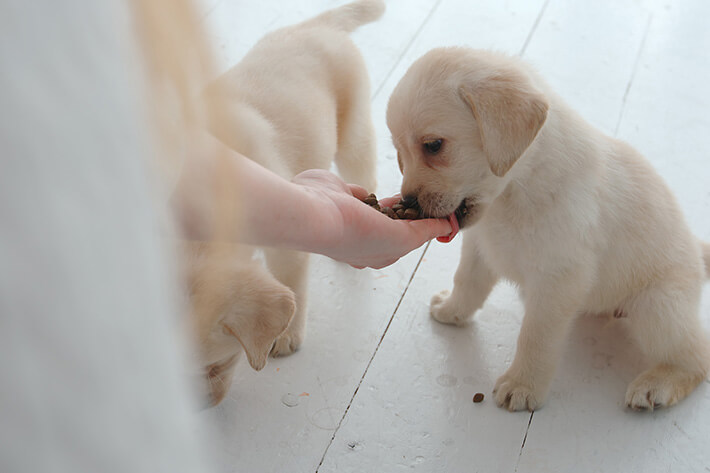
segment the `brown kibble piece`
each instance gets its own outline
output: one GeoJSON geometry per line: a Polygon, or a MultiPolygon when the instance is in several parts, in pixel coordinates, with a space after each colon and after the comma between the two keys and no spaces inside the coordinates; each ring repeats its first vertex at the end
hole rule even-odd
{"type": "Polygon", "coordinates": [[[370,194],[362,201],[368,205],[373,206],[378,204],[378,200],[375,194],[372,193],[370,194]]]}
{"type": "Polygon", "coordinates": [[[403,218],[411,220],[416,219],[419,217],[419,212],[417,209],[413,208],[409,208],[405,210],[403,214],[403,218]]]}
{"type": "Polygon", "coordinates": [[[483,401],[484,399],[484,394],[482,393],[476,393],[473,397],[473,402],[475,403],[479,403],[483,401]]]}
{"type": "Polygon", "coordinates": [[[395,212],[392,208],[388,207],[385,207],[380,211],[392,219],[397,219],[397,216],[395,212]]]}
{"type": "Polygon", "coordinates": [[[420,218],[420,210],[416,204],[410,208],[401,200],[393,204],[392,207],[380,207],[379,203],[375,194],[371,193],[363,199],[364,203],[393,219],[400,219],[415,220],[420,218]]]}

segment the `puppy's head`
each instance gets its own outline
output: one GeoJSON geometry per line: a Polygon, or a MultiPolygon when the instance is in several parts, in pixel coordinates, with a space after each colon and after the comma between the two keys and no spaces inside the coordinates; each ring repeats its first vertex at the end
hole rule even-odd
{"type": "Polygon", "coordinates": [[[252,262],[236,262],[222,254],[219,258],[210,257],[196,262],[191,269],[189,280],[192,306],[192,328],[197,340],[200,361],[203,367],[201,389],[208,405],[216,405],[224,398],[231,384],[235,366],[243,349],[252,368],[259,370],[263,368],[275,340],[287,327],[295,311],[295,296],[291,290],[279,282],[259,265],[252,262]]]}
{"type": "Polygon", "coordinates": [[[508,181],[507,173],[533,141],[546,120],[548,105],[543,95],[535,89],[525,72],[514,59],[488,52],[461,48],[441,48],[430,51],[411,66],[393,92],[388,105],[387,119],[403,176],[402,197],[416,200],[427,216],[455,218],[461,228],[472,225],[479,219],[485,207],[501,193],[508,181]]]}

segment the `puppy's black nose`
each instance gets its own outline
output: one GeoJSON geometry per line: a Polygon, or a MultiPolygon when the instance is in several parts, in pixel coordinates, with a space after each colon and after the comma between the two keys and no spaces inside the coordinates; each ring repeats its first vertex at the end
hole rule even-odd
{"type": "Polygon", "coordinates": [[[406,195],[401,198],[402,205],[409,208],[412,207],[416,207],[417,205],[417,197],[414,195],[406,195]]]}

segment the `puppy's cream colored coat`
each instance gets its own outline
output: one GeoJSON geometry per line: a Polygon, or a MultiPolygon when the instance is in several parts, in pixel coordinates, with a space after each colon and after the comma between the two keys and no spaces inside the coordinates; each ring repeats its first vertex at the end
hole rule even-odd
{"type": "Polygon", "coordinates": [[[201,375],[206,381],[197,384],[206,405],[215,405],[222,401],[229,389],[237,362],[244,351],[251,366],[258,371],[264,367],[275,340],[285,331],[295,312],[295,295],[289,288],[280,283],[258,263],[250,260],[249,250],[239,245],[191,242],[184,242],[183,247],[186,293],[190,296],[191,313],[189,330],[193,333],[198,350],[197,356],[201,365],[201,375]]]}
{"type": "Polygon", "coordinates": [[[672,405],[685,397],[709,374],[710,346],[698,316],[701,287],[710,269],[710,246],[693,237],[671,192],[649,164],[635,149],[594,129],[555,95],[533,70],[518,59],[491,52],[461,48],[432,49],[411,66],[390,97],[387,118],[403,174],[402,196],[416,197],[425,214],[449,218],[454,226],[464,228],[462,254],[451,294],[447,290],[431,298],[431,315],[440,322],[458,324],[466,322],[483,304],[499,277],[517,284],[526,309],[513,363],[495,384],[496,403],[511,410],[537,409],[546,396],[573,317],[583,313],[609,313],[621,317],[649,363],[649,368],[632,381],[626,393],[626,405],[639,410],[672,405]]]}
{"type": "MultiPolygon", "coordinates": [[[[210,131],[226,145],[287,179],[307,169],[318,168],[328,169],[334,160],[343,179],[374,191],[376,186],[375,169],[375,136],[371,120],[369,78],[361,54],[347,34],[361,25],[376,20],[385,10],[381,0],[360,0],[326,12],[307,21],[275,31],[262,38],[242,60],[208,87],[205,95],[210,113],[210,131]]],[[[212,388],[212,397],[217,403],[226,392],[237,355],[243,346],[253,367],[260,369],[266,361],[265,346],[275,355],[287,355],[299,348],[305,334],[308,254],[271,248],[264,250],[270,274],[248,263],[253,249],[241,248],[227,259],[237,258],[217,271],[218,277],[202,270],[195,280],[206,277],[218,286],[205,303],[209,310],[197,323],[201,350],[212,388]]]]}

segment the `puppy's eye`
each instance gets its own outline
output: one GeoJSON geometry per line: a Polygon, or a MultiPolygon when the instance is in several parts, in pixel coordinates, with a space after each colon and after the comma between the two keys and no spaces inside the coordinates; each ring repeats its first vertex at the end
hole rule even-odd
{"type": "Polygon", "coordinates": [[[437,154],[441,150],[443,143],[443,139],[435,139],[437,140],[432,140],[424,142],[423,145],[424,151],[429,154],[437,154]]]}

